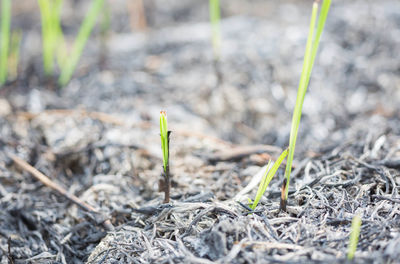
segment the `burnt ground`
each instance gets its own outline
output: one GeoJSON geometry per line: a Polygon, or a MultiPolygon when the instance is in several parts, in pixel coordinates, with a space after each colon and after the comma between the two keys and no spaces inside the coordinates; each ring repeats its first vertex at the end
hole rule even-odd
{"type": "MultiPolygon", "coordinates": [[[[222,48],[219,69],[222,79],[218,83],[210,47],[207,2],[185,0],[179,5],[174,1],[146,1],[149,28],[144,32],[130,32],[127,12],[121,3],[112,6],[112,32],[103,40],[97,29],[86,48],[74,78],[64,89],[54,87],[54,80],[43,77],[40,50],[40,27],[38,15],[24,13],[24,6],[18,9],[17,24],[25,29],[19,78],[8,83],[0,92],[0,247],[1,263],[7,263],[10,256],[16,263],[337,263],[345,262],[351,220],[356,213],[362,216],[361,234],[355,257],[355,263],[400,263],[400,105],[400,57],[398,51],[400,40],[400,3],[396,1],[333,1],[305,103],[296,152],[287,213],[279,212],[280,185],[283,178],[283,168],[279,170],[256,210],[252,213],[238,203],[254,197],[258,187],[246,188],[270,158],[274,159],[288,143],[291,119],[302,62],[311,5],[308,1],[222,1],[222,48]],[[162,166],[158,122],[159,110],[167,110],[171,134],[172,202],[163,206],[163,193],[158,191],[162,166]],[[39,182],[11,160],[10,153],[16,155],[101,212],[97,214],[87,212],[39,182]],[[234,159],[226,155],[245,148],[255,151],[234,159]],[[108,231],[102,227],[103,219],[110,219],[116,230],[108,231]]],[[[70,13],[73,6],[65,6],[64,31],[74,33],[74,20],[79,14],[70,13]]]]}

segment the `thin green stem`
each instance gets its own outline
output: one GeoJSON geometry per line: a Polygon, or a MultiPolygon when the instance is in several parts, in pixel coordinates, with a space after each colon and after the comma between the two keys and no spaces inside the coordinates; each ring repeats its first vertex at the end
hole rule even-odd
{"type": "Polygon", "coordinates": [[[263,191],[263,187],[265,184],[267,177],[266,177],[268,172],[270,171],[271,167],[271,160],[269,160],[269,161],[266,168],[264,173],[259,184],[259,186],[254,201],[252,201],[248,200],[252,203],[249,207],[254,210],[256,207],[259,201],[264,193],[263,191]]]}
{"type": "Polygon", "coordinates": [[[250,208],[254,210],[258,204],[261,198],[264,194],[269,184],[273,177],[276,173],[279,167],[288,154],[288,148],[281,153],[281,154],[275,162],[271,168],[271,161],[269,161],[266,169],[262,179],[260,182],[255,199],[253,203],[250,207],[250,208]]]}
{"type": "Polygon", "coordinates": [[[161,111],[160,114],[160,130],[161,142],[163,157],[163,164],[164,172],[166,171],[168,163],[169,158],[168,152],[169,154],[168,148],[169,150],[168,141],[168,129],[166,112],[165,111],[161,111]]]}
{"type": "Polygon", "coordinates": [[[287,164],[285,172],[286,182],[285,195],[284,200],[286,201],[288,196],[290,177],[295,148],[299,126],[301,118],[302,110],[304,99],[310,79],[313,66],[319,45],[320,40],[327,16],[331,4],[331,0],[324,0],[318,20],[316,33],[314,36],[318,10],[318,3],[314,2],[312,10],[311,20],[309,30],[302,70],[297,95],[296,103],[293,114],[289,146],[289,152],[287,164]]]}
{"type": "Polygon", "coordinates": [[[9,49],[10,37],[11,12],[11,1],[9,0],[2,0],[1,11],[1,35],[0,58],[0,86],[4,84],[7,78],[7,65],[9,49]]]}
{"type": "Polygon", "coordinates": [[[295,147],[301,116],[302,108],[307,87],[307,77],[309,72],[312,65],[311,61],[312,51],[312,44],[318,9],[318,4],[314,2],[313,6],[311,19],[309,31],[304,59],[302,72],[298,89],[296,102],[293,115],[292,122],[290,137],[289,146],[289,153],[285,173],[287,179],[286,186],[286,191],[285,198],[287,199],[290,176],[295,147]]]}
{"type": "Polygon", "coordinates": [[[92,4],[89,11],[86,16],[79,30],[78,35],[74,43],[71,53],[66,60],[65,64],[61,68],[61,74],[59,80],[59,84],[62,86],[66,85],[72,76],[87,41],[95,24],[97,18],[102,9],[103,3],[104,5],[104,0],[93,0],[92,4]]]}
{"type": "Polygon", "coordinates": [[[20,50],[20,46],[22,37],[22,32],[19,28],[18,30],[14,30],[11,34],[11,42],[8,63],[9,78],[12,80],[16,79],[18,74],[18,66],[20,50]]]}
{"type": "Polygon", "coordinates": [[[308,85],[313,67],[316,56],[319,46],[321,37],[325,24],[330,7],[331,3],[331,0],[324,0],[322,5],[317,24],[317,30],[314,38],[312,52],[311,62],[311,66],[310,70],[308,74],[306,86],[308,87],[308,85]]]}
{"type": "Polygon", "coordinates": [[[53,74],[55,67],[55,57],[58,52],[59,48],[61,47],[60,43],[63,39],[60,21],[60,14],[61,10],[62,0],[38,0],[39,5],[40,9],[42,26],[42,35],[43,57],[43,62],[45,74],[49,75],[53,74]]]}
{"type": "Polygon", "coordinates": [[[355,215],[352,220],[351,232],[350,235],[349,239],[348,252],[347,256],[348,260],[352,260],[356,251],[357,246],[359,238],[360,230],[361,225],[362,221],[359,215],[355,215]]]}

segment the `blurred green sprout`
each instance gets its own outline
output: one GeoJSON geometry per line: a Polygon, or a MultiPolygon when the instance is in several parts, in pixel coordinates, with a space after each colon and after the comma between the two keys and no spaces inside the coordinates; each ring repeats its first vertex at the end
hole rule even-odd
{"type": "Polygon", "coordinates": [[[18,66],[20,51],[21,42],[22,38],[22,32],[19,28],[18,30],[13,30],[12,34],[11,35],[11,42],[9,55],[8,62],[9,79],[12,80],[16,79],[18,74],[18,66]]]}
{"type": "Polygon", "coordinates": [[[71,78],[75,70],[87,41],[95,24],[97,18],[101,12],[104,4],[104,0],[92,0],[90,8],[86,15],[84,20],[81,25],[77,36],[72,46],[71,52],[67,51],[65,40],[61,25],[61,19],[60,17],[63,0],[38,0],[41,16],[42,28],[43,64],[45,75],[53,75],[56,68],[55,62],[58,63],[60,70],[60,74],[58,82],[61,86],[65,86],[71,78]]]}
{"type": "Polygon", "coordinates": [[[220,24],[220,7],[219,0],[209,0],[209,10],[211,26],[212,34],[212,44],[213,50],[214,60],[219,60],[220,54],[221,39],[220,24]]]}
{"type": "Polygon", "coordinates": [[[60,46],[59,45],[63,37],[62,32],[60,18],[61,8],[63,1],[61,0],[38,0],[41,15],[42,37],[42,45],[43,61],[44,71],[46,75],[50,75],[54,73],[55,67],[55,59],[60,46]]]}
{"type": "Polygon", "coordinates": [[[7,65],[8,58],[10,39],[10,32],[11,10],[11,0],[2,0],[1,7],[1,26],[0,59],[0,86],[4,84],[6,82],[7,78],[7,72],[8,74],[7,65]]]}
{"type": "Polygon", "coordinates": [[[347,258],[349,260],[353,260],[356,250],[359,238],[361,224],[362,222],[361,218],[359,215],[355,215],[352,220],[351,231],[349,239],[348,251],[347,258]]]}
{"type": "Polygon", "coordinates": [[[78,35],[73,45],[72,50],[65,61],[61,67],[61,74],[58,81],[61,86],[65,86],[70,80],[75,69],[77,65],[87,41],[95,24],[97,18],[102,10],[104,4],[104,0],[93,0],[90,8],[79,30],[78,35]]]}

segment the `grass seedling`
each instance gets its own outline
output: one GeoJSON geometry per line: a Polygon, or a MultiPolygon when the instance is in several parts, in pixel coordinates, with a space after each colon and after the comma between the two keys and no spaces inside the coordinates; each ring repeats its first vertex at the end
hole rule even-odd
{"type": "Polygon", "coordinates": [[[347,258],[349,260],[353,260],[354,256],[357,246],[359,238],[361,223],[362,222],[360,217],[359,215],[355,215],[352,220],[351,231],[349,239],[348,251],[347,258]]]}
{"type": "Polygon", "coordinates": [[[316,25],[319,1],[315,1],[313,4],[311,19],[306,47],[301,76],[298,89],[296,102],[293,113],[290,137],[288,158],[285,171],[286,185],[284,189],[285,193],[283,199],[281,202],[281,210],[286,211],[286,206],[288,194],[292,164],[295,148],[298,131],[302,112],[302,108],[306,91],[308,86],[314,62],[318,48],[321,36],[325,23],[330,6],[332,0],[324,0],[318,20],[316,33],[314,34],[316,25]]]}
{"type": "Polygon", "coordinates": [[[9,48],[10,38],[10,32],[11,10],[11,1],[9,0],[2,0],[1,9],[1,35],[0,58],[0,86],[4,84],[7,78],[7,65],[9,48]]]}
{"type": "Polygon", "coordinates": [[[96,20],[102,9],[105,0],[93,0],[92,4],[89,11],[86,16],[79,30],[78,35],[73,45],[72,50],[65,62],[61,67],[61,74],[59,78],[59,83],[62,87],[66,85],[70,79],[76,67],[83,50],[88,39],[95,24],[96,20]]]}
{"type": "Polygon", "coordinates": [[[12,32],[11,36],[10,55],[9,53],[8,63],[9,79],[12,80],[16,79],[18,74],[18,66],[20,50],[20,46],[22,37],[22,31],[20,30],[16,30],[12,32]]]}
{"type": "Polygon", "coordinates": [[[211,26],[212,34],[212,43],[214,59],[216,61],[218,61],[220,56],[221,37],[220,28],[220,7],[219,0],[209,0],[209,10],[211,26]]]}
{"type": "Polygon", "coordinates": [[[261,198],[264,194],[270,182],[281,164],[288,154],[288,148],[281,153],[281,154],[274,164],[271,167],[271,161],[269,161],[267,167],[263,176],[260,182],[256,196],[254,202],[252,202],[249,198],[249,202],[253,204],[250,205],[250,207],[253,211],[256,207],[261,198]]]}
{"type": "Polygon", "coordinates": [[[167,120],[166,112],[161,110],[160,115],[160,128],[161,142],[163,157],[164,182],[164,190],[165,194],[164,203],[169,203],[170,197],[170,184],[169,163],[169,143],[170,131],[168,131],[167,120]]]}
{"type": "Polygon", "coordinates": [[[44,70],[46,75],[50,75],[53,74],[55,67],[55,58],[58,52],[59,44],[63,39],[62,35],[62,31],[60,21],[60,14],[61,10],[62,0],[38,0],[41,16],[42,32],[43,60],[44,70]]]}

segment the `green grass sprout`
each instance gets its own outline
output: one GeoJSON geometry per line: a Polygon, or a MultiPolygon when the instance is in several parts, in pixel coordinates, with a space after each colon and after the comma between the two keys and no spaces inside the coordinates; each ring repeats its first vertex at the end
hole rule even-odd
{"type": "Polygon", "coordinates": [[[267,174],[270,170],[271,166],[271,160],[269,160],[265,169],[265,171],[260,181],[256,196],[254,201],[253,201],[249,198],[248,197],[249,206],[253,211],[264,193],[263,190],[264,185],[266,181],[267,175],[267,174]]]}
{"type": "Polygon", "coordinates": [[[351,231],[349,239],[348,251],[347,258],[348,260],[352,260],[354,257],[354,256],[357,246],[359,238],[361,224],[362,222],[361,218],[359,215],[355,215],[352,220],[351,231]]]}
{"type": "Polygon", "coordinates": [[[221,39],[220,24],[220,7],[219,0],[209,0],[209,10],[210,18],[212,33],[212,44],[213,50],[214,60],[219,60],[220,54],[221,39]]]}
{"type": "Polygon", "coordinates": [[[263,176],[260,182],[254,202],[253,202],[249,199],[250,203],[252,202],[252,206],[251,204],[250,207],[253,211],[255,209],[262,196],[263,196],[270,182],[281,164],[288,154],[288,148],[281,153],[281,154],[271,168],[271,161],[269,161],[267,167],[263,176]]]}
{"type": "Polygon", "coordinates": [[[11,8],[11,1],[9,0],[2,0],[1,9],[1,30],[0,63],[0,86],[4,84],[6,82],[7,78],[7,72],[8,74],[7,66],[9,47],[10,40],[11,8]]]}
{"type": "MultiPolygon", "coordinates": [[[[310,78],[314,62],[318,48],[321,36],[325,23],[330,6],[332,0],[324,0],[322,6],[317,24],[318,2],[320,1],[315,1],[313,5],[310,26],[309,31],[303,64],[302,73],[300,79],[297,95],[296,103],[294,109],[291,128],[290,136],[288,160],[287,161],[285,173],[286,183],[284,199],[281,203],[285,207],[288,196],[289,187],[292,164],[295,148],[298,131],[301,118],[303,104],[310,78]],[[314,34],[316,23],[317,27],[316,34],[314,34]]],[[[282,210],[286,211],[286,208],[281,208],[282,210]]]]}
{"type": "Polygon", "coordinates": [[[163,157],[164,182],[164,190],[165,194],[164,203],[169,203],[170,197],[170,184],[169,163],[169,145],[170,131],[168,131],[167,118],[166,112],[161,110],[160,115],[160,130],[161,142],[163,157]]]}
{"type": "Polygon", "coordinates": [[[93,0],[92,4],[79,30],[78,35],[73,45],[71,53],[66,59],[64,64],[61,68],[61,74],[59,78],[59,84],[64,87],[69,81],[76,67],[83,50],[88,39],[95,24],[96,19],[102,10],[103,5],[105,0],[93,0]]]}
{"type": "Polygon", "coordinates": [[[9,79],[12,80],[16,79],[18,74],[18,65],[20,52],[20,48],[22,36],[22,32],[19,28],[18,30],[14,30],[11,34],[11,38],[10,51],[8,61],[8,63],[9,79]]]}
{"type": "Polygon", "coordinates": [[[160,129],[161,141],[163,157],[163,166],[165,172],[167,167],[169,155],[168,154],[168,129],[166,112],[165,111],[161,111],[160,114],[160,129]]]}
{"type": "Polygon", "coordinates": [[[55,67],[55,58],[57,54],[59,48],[59,44],[63,38],[62,39],[62,34],[60,18],[61,8],[63,0],[38,0],[41,16],[42,32],[43,60],[44,70],[46,75],[50,75],[53,74],[55,67]]]}

